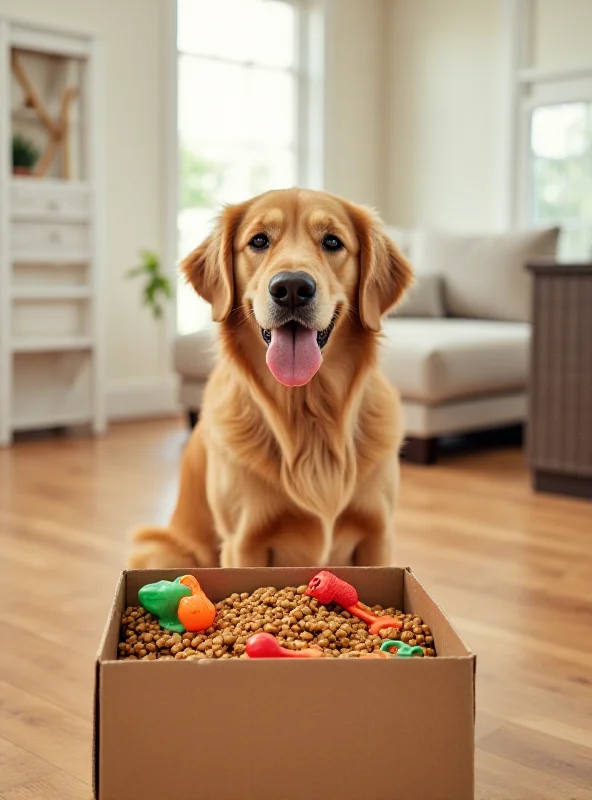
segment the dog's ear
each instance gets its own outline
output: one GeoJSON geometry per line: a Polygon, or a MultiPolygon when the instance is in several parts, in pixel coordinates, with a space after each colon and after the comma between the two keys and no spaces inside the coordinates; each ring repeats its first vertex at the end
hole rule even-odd
{"type": "Polygon", "coordinates": [[[248,204],[242,204],[226,207],[222,212],[212,233],[193,251],[181,262],[180,269],[197,293],[211,305],[213,321],[222,322],[227,318],[232,310],[234,301],[234,286],[233,249],[235,234],[248,204]]]}
{"type": "Polygon", "coordinates": [[[411,265],[388,236],[384,233],[381,221],[373,211],[354,205],[350,211],[358,235],[360,246],[360,273],[358,295],[358,308],[361,321],[364,327],[377,333],[380,329],[382,316],[399,302],[405,291],[413,282],[413,271],[411,265]]]}

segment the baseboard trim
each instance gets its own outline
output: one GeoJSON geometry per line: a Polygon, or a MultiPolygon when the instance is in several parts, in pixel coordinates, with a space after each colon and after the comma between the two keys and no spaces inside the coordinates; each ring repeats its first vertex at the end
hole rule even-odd
{"type": "Polygon", "coordinates": [[[566,495],[579,498],[588,499],[592,499],[592,477],[588,477],[550,472],[542,470],[535,470],[533,476],[533,482],[535,491],[539,492],[566,495]]]}
{"type": "Polygon", "coordinates": [[[107,419],[113,420],[138,419],[148,417],[164,416],[179,413],[181,408],[177,398],[177,386],[178,380],[176,374],[162,377],[148,378],[122,379],[111,381],[107,384],[106,399],[107,419]]]}

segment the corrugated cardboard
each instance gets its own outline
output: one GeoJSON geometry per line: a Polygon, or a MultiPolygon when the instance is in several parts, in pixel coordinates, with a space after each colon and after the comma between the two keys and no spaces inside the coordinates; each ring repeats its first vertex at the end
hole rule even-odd
{"type": "MultiPolygon", "coordinates": [[[[123,608],[137,603],[137,592],[144,584],[185,574],[182,570],[128,571],[121,576],[97,660],[95,702],[94,791],[98,800],[316,800],[468,800],[474,796],[474,657],[409,568],[335,568],[331,570],[355,586],[363,603],[398,607],[420,615],[432,626],[438,658],[373,660],[325,659],[305,661],[282,660],[116,661],[119,626],[123,608]]],[[[306,584],[318,570],[313,568],[193,570],[206,594],[215,602],[234,592],[243,592],[270,585],[278,587],[306,584]]]]}

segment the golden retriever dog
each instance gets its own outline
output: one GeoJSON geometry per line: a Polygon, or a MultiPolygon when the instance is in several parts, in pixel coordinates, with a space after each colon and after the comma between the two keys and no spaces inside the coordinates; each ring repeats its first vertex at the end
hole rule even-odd
{"type": "Polygon", "coordinates": [[[222,355],[205,388],[199,424],[195,427],[182,459],[179,498],[168,528],[147,528],[136,532],[131,567],[236,567],[318,565],[388,565],[392,559],[395,502],[398,488],[398,454],[403,435],[398,394],[381,373],[377,364],[381,317],[398,302],[412,278],[412,268],[385,233],[375,213],[324,192],[291,189],[268,192],[247,202],[225,208],[212,234],[183,261],[182,270],[199,295],[211,304],[213,320],[218,321],[222,355]]]}

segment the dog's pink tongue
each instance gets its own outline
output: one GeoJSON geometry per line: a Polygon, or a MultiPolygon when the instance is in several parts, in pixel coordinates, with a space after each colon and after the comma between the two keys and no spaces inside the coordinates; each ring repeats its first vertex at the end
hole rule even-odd
{"type": "Polygon", "coordinates": [[[271,331],[271,342],[268,348],[266,359],[268,367],[276,379],[285,386],[292,387],[302,386],[308,383],[321,366],[322,360],[321,350],[317,342],[317,332],[300,326],[285,325],[271,331]]]}

